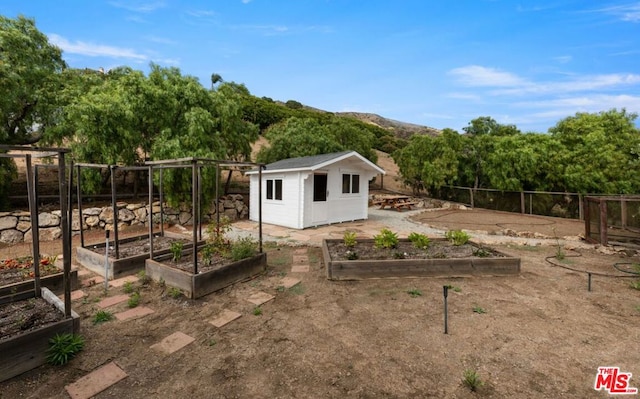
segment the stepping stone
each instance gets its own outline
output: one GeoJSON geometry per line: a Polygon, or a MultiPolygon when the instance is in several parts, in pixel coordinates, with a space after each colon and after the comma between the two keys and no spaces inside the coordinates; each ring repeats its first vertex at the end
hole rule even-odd
{"type": "Polygon", "coordinates": [[[100,301],[97,305],[102,309],[127,301],[128,301],[129,297],[129,295],[124,294],[122,295],[118,295],[105,298],[100,301]]]}
{"type": "Polygon", "coordinates": [[[293,265],[291,271],[293,273],[305,273],[310,271],[310,266],[308,265],[293,265]]]}
{"type": "Polygon", "coordinates": [[[213,325],[218,328],[220,328],[229,323],[237,319],[242,316],[241,314],[230,310],[225,309],[219,316],[218,318],[210,322],[213,325]]]}
{"type": "MultiPolygon", "coordinates": [[[[72,301],[77,300],[82,298],[87,295],[86,294],[84,291],[80,290],[73,290],[75,291],[71,291],[71,299],[72,301]]],[[[62,300],[64,300],[64,294],[63,294],[58,297],[62,300]]]]}
{"type": "Polygon", "coordinates": [[[138,281],[138,280],[137,276],[129,275],[131,276],[126,276],[121,278],[115,279],[110,281],[109,284],[111,287],[120,287],[124,286],[127,282],[129,282],[133,283],[138,281]]]}
{"type": "Polygon", "coordinates": [[[113,362],[110,362],[79,379],[75,382],[64,387],[72,399],[89,399],[125,378],[127,375],[120,367],[113,362]]]}
{"type": "Polygon", "coordinates": [[[286,289],[288,289],[300,283],[302,281],[301,280],[296,278],[290,277],[284,277],[281,282],[281,286],[282,286],[286,289]]]}
{"type": "Polygon", "coordinates": [[[309,259],[308,255],[294,255],[293,258],[293,263],[294,265],[307,264],[309,263],[309,259]]]}
{"type": "Polygon", "coordinates": [[[193,342],[196,339],[181,332],[177,332],[166,337],[158,343],[150,346],[151,349],[154,349],[167,354],[171,354],[193,342]]]}
{"type": "Polygon", "coordinates": [[[114,314],[116,318],[121,321],[138,318],[154,313],[154,310],[146,307],[138,307],[122,312],[114,314]]]}
{"type": "Polygon", "coordinates": [[[294,250],[294,254],[299,255],[303,255],[308,253],[306,252],[308,252],[306,248],[299,248],[294,250]]]}
{"type": "Polygon", "coordinates": [[[81,287],[91,287],[95,285],[100,284],[104,282],[104,278],[100,276],[96,276],[81,281],[81,287]]]}
{"type": "Polygon", "coordinates": [[[252,294],[247,300],[257,306],[260,306],[265,303],[275,298],[274,296],[264,292],[258,292],[253,294],[252,294]]]}

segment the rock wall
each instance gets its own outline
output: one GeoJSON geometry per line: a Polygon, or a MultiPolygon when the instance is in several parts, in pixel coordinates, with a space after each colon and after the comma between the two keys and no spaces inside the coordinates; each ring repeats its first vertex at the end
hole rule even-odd
{"type": "MultiPolygon", "coordinates": [[[[0,212],[0,242],[5,243],[32,242],[31,218],[29,211],[15,211],[13,212],[0,212]]],[[[71,226],[73,234],[79,234],[81,219],[83,224],[83,230],[99,229],[106,230],[113,230],[114,212],[112,206],[99,208],[95,207],[82,208],[82,219],[77,208],[72,210],[71,226]]],[[[203,217],[205,223],[214,218],[217,211],[232,221],[248,218],[249,210],[243,196],[238,194],[221,197],[217,207],[213,204],[203,217]]],[[[132,203],[118,202],[117,206],[118,210],[118,226],[119,230],[135,225],[148,225],[149,206],[143,203],[132,203]]],[[[38,222],[41,241],[56,240],[62,236],[61,221],[61,210],[49,212],[43,212],[38,215],[38,222]]],[[[188,225],[192,223],[191,207],[183,206],[176,209],[165,205],[163,209],[164,223],[173,224],[188,225]]],[[[156,224],[160,223],[160,202],[154,202],[151,207],[152,221],[156,224]]]]}

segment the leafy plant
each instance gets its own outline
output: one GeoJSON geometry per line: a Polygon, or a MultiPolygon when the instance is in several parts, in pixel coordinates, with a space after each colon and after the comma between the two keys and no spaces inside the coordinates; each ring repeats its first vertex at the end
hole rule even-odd
{"type": "Polygon", "coordinates": [[[482,314],[486,313],[486,310],[483,308],[479,306],[474,306],[472,309],[474,313],[482,314]]]}
{"type": "Polygon", "coordinates": [[[473,251],[473,256],[476,256],[481,258],[488,257],[491,255],[491,252],[484,248],[479,248],[473,251]]]}
{"type": "Polygon", "coordinates": [[[407,253],[399,252],[401,251],[397,251],[393,253],[394,260],[395,259],[404,259],[406,258],[408,254],[407,253]]]}
{"type": "Polygon", "coordinates": [[[430,239],[425,235],[420,233],[412,232],[408,237],[409,241],[411,241],[414,247],[420,249],[427,249],[430,243],[430,239]]]}
{"type": "Polygon", "coordinates": [[[463,378],[462,381],[464,385],[468,387],[472,392],[476,392],[480,387],[484,385],[484,380],[483,382],[481,378],[477,371],[472,369],[466,369],[463,374],[463,378]]]}
{"type": "Polygon", "coordinates": [[[212,250],[216,253],[218,253],[222,256],[226,256],[229,251],[231,244],[226,235],[231,229],[231,222],[229,218],[225,216],[221,216],[219,221],[214,221],[207,226],[207,244],[211,246],[212,250]]]}
{"type": "Polygon", "coordinates": [[[170,247],[170,251],[172,254],[172,260],[177,263],[181,258],[182,256],[183,247],[183,243],[179,241],[175,241],[171,243],[170,247]]]}
{"type": "Polygon", "coordinates": [[[251,236],[247,236],[239,239],[231,244],[231,257],[233,261],[237,261],[251,257],[256,255],[258,248],[258,244],[251,236]]]}
{"type": "Polygon", "coordinates": [[[349,251],[351,250],[347,251],[346,251],[345,255],[348,260],[357,260],[359,256],[358,255],[355,251],[349,251]]]}
{"type": "Polygon", "coordinates": [[[415,298],[422,295],[422,293],[419,289],[415,288],[411,289],[406,292],[413,298],[415,298]]]}
{"type": "Polygon", "coordinates": [[[213,246],[209,244],[205,244],[203,248],[202,249],[202,260],[204,265],[207,266],[211,265],[213,260],[213,256],[215,253],[213,246]]]}
{"type": "Polygon", "coordinates": [[[396,248],[398,244],[399,240],[398,235],[387,228],[383,228],[378,235],[374,236],[374,244],[376,248],[383,248],[387,249],[396,248]]]}
{"type": "Polygon", "coordinates": [[[262,315],[263,311],[261,307],[259,306],[255,306],[253,310],[253,315],[258,316],[262,315]]]}
{"type": "Polygon", "coordinates": [[[349,248],[351,248],[355,247],[357,243],[356,238],[357,235],[356,232],[350,231],[345,231],[343,237],[344,245],[349,248]]]}
{"type": "Polygon", "coordinates": [[[145,270],[141,270],[137,275],[138,278],[140,283],[141,284],[146,286],[147,285],[151,282],[151,277],[146,274],[145,270]]]}
{"type": "Polygon", "coordinates": [[[182,294],[181,290],[175,287],[171,287],[168,292],[168,295],[174,299],[175,299],[179,298],[182,294]]]}
{"type": "Polygon", "coordinates": [[[470,238],[469,234],[461,230],[450,230],[445,233],[445,238],[451,242],[454,246],[460,246],[466,244],[470,239],[470,238]]]}
{"type": "Polygon", "coordinates": [[[636,290],[640,290],[640,280],[635,280],[637,281],[633,281],[630,283],[630,287],[636,290]]]}
{"type": "Polygon", "coordinates": [[[84,338],[79,335],[67,333],[58,334],[51,338],[49,342],[50,344],[46,356],[47,362],[53,365],[63,365],[67,363],[81,351],[84,349],[84,338]]]}
{"type": "Polygon", "coordinates": [[[448,289],[449,289],[455,292],[460,292],[463,290],[460,287],[451,285],[450,283],[448,286],[447,284],[448,289]]]}
{"type": "Polygon", "coordinates": [[[138,306],[139,304],[140,298],[140,294],[137,292],[135,292],[131,294],[128,300],[127,304],[129,308],[134,308],[138,306]]]}
{"type": "Polygon", "coordinates": [[[113,315],[111,312],[104,310],[99,310],[95,315],[93,319],[93,323],[94,325],[109,321],[113,319],[113,315]]]}
{"type": "Polygon", "coordinates": [[[123,288],[123,292],[127,294],[131,294],[134,290],[134,287],[132,282],[130,281],[128,281],[124,283],[123,288]]]}

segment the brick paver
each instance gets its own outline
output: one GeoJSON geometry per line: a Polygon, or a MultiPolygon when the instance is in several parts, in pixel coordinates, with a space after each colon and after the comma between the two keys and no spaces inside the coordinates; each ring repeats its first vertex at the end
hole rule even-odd
{"type": "MultiPolygon", "coordinates": [[[[80,290],[73,290],[75,291],[71,291],[71,299],[72,301],[77,300],[82,298],[87,295],[86,294],[84,291],[80,290]]],[[[58,296],[60,299],[64,300],[64,294],[58,296]]]]}
{"type": "Polygon", "coordinates": [[[265,303],[274,299],[275,298],[274,296],[264,292],[258,292],[251,295],[247,298],[247,301],[251,302],[257,306],[259,306],[265,303]]]}
{"type": "Polygon", "coordinates": [[[105,298],[100,301],[97,305],[102,309],[127,301],[129,299],[129,295],[124,294],[122,295],[118,295],[105,298]]]}
{"type": "Polygon", "coordinates": [[[75,382],[64,387],[72,399],[89,399],[125,378],[127,375],[118,365],[113,362],[110,362],[79,379],[75,382]]]}
{"type": "Polygon", "coordinates": [[[116,288],[124,286],[127,282],[129,282],[133,283],[138,281],[138,277],[131,275],[130,276],[126,276],[121,278],[115,279],[110,281],[109,284],[112,287],[116,287],[116,288]]]}
{"type": "Polygon", "coordinates": [[[281,280],[281,284],[280,285],[284,287],[286,289],[288,289],[300,283],[301,281],[300,279],[291,277],[285,277],[281,280]]]}
{"type": "Polygon", "coordinates": [[[154,313],[154,310],[150,308],[140,306],[123,312],[114,314],[117,319],[122,321],[132,319],[138,318],[154,313]]]}
{"type": "Polygon", "coordinates": [[[181,332],[176,332],[166,337],[160,342],[150,346],[150,348],[169,354],[173,353],[193,342],[195,338],[181,332]]]}
{"type": "Polygon", "coordinates": [[[293,265],[291,271],[293,273],[305,273],[310,271],[310,266],[308,265],[293,265]]]}
{"type": "Polygon", "coordinates": [[[220,328],[229,323],[237,319],[242,316],[241,314],[230,310],[225,309],[219,316],[218,318],[210,322],[210,323],[216,327],[220,328]]]}
{"type": "Polygon", "coordinates": [[[104,278],[101,276],[95,276],[81,281],[81,287],[90,287],[104,282],[104,278]]]}

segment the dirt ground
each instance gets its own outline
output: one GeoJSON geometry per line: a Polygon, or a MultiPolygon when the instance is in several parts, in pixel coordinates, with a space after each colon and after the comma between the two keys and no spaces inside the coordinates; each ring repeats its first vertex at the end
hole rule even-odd
{"type": "MultiPolygon", "coordinates": [[[[601,254],[593,250],[582,250],[580,256],[553,262],[579,271],[552,265],[544,259],[557,253],[554,246],[497,245],[494,249],[522,259],[522,274],[509,277],[428,278],[333,282],[326,279],[320,248],[308,247],[310,273],[291,273],[294,247],[268,245],[268,273],[194,301],[167,296],[168,289],[159,285],[140,286],[141,306],[151,307],[155,313],[133,321],[112,321],[93,326],[98,301],[105,296],[101,285],[83,289],[89,296],[74,303],[74,310],[82,316],[81,333],[86,339],[85,350],[65,367],[43,366],[0,384],[0,398],[68,398],[64,386],[105,364],[114,360],[129,376],[95,397],[100,398],[429,398],[585,398],[609,396],[593,389],[598,366],[615,366],[632,373],[631,386],[640,387],[640,292],[629,287],[631,279],[593,275],[592,291],[588,292],[586,271],[614,276],[624,275],[612,267],[617,262],[640,262],[638,258],[601,254]],[[195,342],[170,355],[161,354],[149,347],[178,330],[195,338],[195,342]],[[254,315],[254,306],[245,299],[259,290],[275,295],[275,299],[261,306],[262,315],[254,315]],[[224,308],[243,313],[241,318],[219,329],[210,324],[224,308]],[[484,384],[475,394],[462,384],[464,370],[476,370],[484,384]],[[449,334],[443,334],[443,285],[452,285],[448,299],[449,334]],[[277,289],[283,276],[301,277],[302,283],[287,290],[277,289]]],[[[28,244],[0,249],[2,255],[28,250],[28,244]]],[[[57,243],[43,243],[44,249],[55,253],[57,243]]],[[[122,294],[121,289],[111,288],[108,296],[122,294]]],[[[126,310],[126,302],[113,308],[114,312],[126,310]]],[[[495,214],[487,220],[495,222],[502,216],[495,214]]],[[[463,228],[454,221],[448,228],[463,228]]],[[[545,228],[543,223],[525,229],[545,228]]]]}

